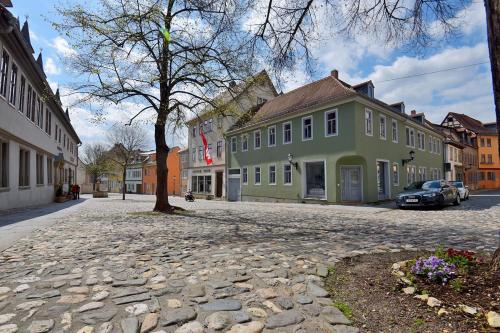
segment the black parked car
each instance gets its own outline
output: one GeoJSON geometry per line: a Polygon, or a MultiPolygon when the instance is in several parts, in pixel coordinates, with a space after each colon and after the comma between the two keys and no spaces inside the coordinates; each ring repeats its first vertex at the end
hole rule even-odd
{"type": "Polygon", "coordinates": [[[425,207],[432,206],[439,207],[447,204],[460,205],[460,197],[458,189],[450,184],[449,182],[442,180],[434,180],[432,181],[421,181],[415,182],[404,188],[404,191],[398,194],[396,198],[396,203],[398,208],[411,207],[425,207]]]}

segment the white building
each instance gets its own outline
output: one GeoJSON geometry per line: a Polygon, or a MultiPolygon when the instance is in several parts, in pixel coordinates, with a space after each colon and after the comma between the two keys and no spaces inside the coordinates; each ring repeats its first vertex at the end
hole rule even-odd
{"type": "Polygon", "coordinates": [[[54,96],[43,71],[43,63],[41,53],[35,61],[30,40],[27,21],[21,29],[16,18],[0,4],[0,62],[0,210],[48,203],[53,201],[56,191],[60,190],[67,192],[70,184],[74,183],[78,158],[78,146],[81,142],[71,124],[68,111],[64,112],[61,105],[58,92],[54,96]]]}
{"type": "Polygon", "coordinates": [[[230,90],[224,92],[216,98],[220,100],[226,105],[225,117],[219,111],[208,110],[187,122],[189,131],[188,136],[188,157],[187,186],[196,196],[222,198],[226,197],[225,142],[224,133],[241,117],[248,112],[255,111],[256,107],[278,95],[275,88],[267,73],[263,71],[239,85],[232,86],[230,90]],[[204,159],[204,148],[199,128],[202,128],[206,138],[211,157],[213,161],[212,165],[207,165],[204,159]]]}

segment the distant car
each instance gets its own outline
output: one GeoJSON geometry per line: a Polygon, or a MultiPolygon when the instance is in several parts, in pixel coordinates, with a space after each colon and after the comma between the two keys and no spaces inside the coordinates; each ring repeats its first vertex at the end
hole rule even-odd
{"type": "Polygon", "coordinates": [[[453,182],[449,182],[458,189],[460,196],[461,200],[468,200],[469,198],[469,190],[467,185],[466,187],[462,181],[451,181],[453,182]]]}
{"type": "Polygon", "coordinates": [[[415,182],[404,188],[404,191],[398,194],[395,201],[398,208],[413,207],[426,207],[430,206],[439,207],[448,204],[459,205],[461,201],[458,189],[446,181],[442,180],[434,180],[430,181],[421,181],[415,182]]]}

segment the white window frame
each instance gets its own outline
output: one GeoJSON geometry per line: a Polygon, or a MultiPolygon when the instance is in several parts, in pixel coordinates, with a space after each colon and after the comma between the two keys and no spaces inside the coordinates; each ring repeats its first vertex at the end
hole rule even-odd
{"type": "Polygon", "coordinates": [[[399,186],[400,182],[400,172],[399,165],[397,162],[393,162],[392,165],[391,174],[392,178],[392,182],[393,186],[399,186]],[[394,166],[396,167],[397,179],[394,178],[394,166]]]}
{"type": "Polygon", "coordinates": [[[268,166],[268,185],[276,185],[277,173],[276,164],[272,164],[268,166]],[[274,167],[274,182],[271,182],[271,167],[274,167]]]}
{"type": "Polygon", "coordinates": [[[365,135],[372,136],[373,136],[373,111],[367,108],[365,110],[364,116],[365,134],[365,135]],[[370,120],[370,132],[368,129],[368,119],[370,120]],[[369,118],[366,116],[369,115],[369,118]]]}
{"type": "Polygon", "coordinates": [[[282,132],[283,136],[282,141],[283,141],[283,145],[290,144],[293,142],[293,137],[292,122],[289,121],[282,124],[282,132]],[[290,141],[285,141],[285,126],[288,125],[290,126],[290,141]]]}
{"type": "Polygon", "coordinates": [[[246,134],[242,134],[244,135],[241,135],[242,140],[241,142],[241,146],[242,152],[244,152],[248,151],[248,135],[246,134]],[[244,144],[246,141],[246,149],[244,148],[244,144]]]}
{"type": "Polygon", "coordinates": [[[261,185],[262,177],[262,168],[259,166],[254,166],[254,185],[261,185]],[[257,169],[259,170],[258,175],[259,173],[259,180],[257,183],[257,176],[256,178],[257,173],[257,169]]]}
{"type": "Polygon", "coordinates": [[[310,116],[306,116],[302,117],[301,121],[302,137],[302,141],[309,141],[313,140],[314,136],[313,131],[313,119],[312,115],[308,115],[310,116]],[[311,137],[309,138],[305,138],[304,135],[304,122],[306,119],[310,119],[311,121],[311,125],[310,123],[311,129],[311,137]]]}
{"type": "Polygon", "coordinates": [[[288,163],[285,163],[283,166],[283,185],[286,186],[292,186],[293,184],[293,172],[292,165],[288,163]],[[285,167],[287,167],[287,165],[290,169],[290,183],[287,183],[285,178],[286,174],[285,167]]]}
{"type": "Polygon", "coordinates": [[[262,140],[261,131],[259,130],[255,130],[253,134],[254,140],[253,139],[254,143],[254,149],[257,150],[261,148],[262,144],[262,140]],[[256,133],[260,134],[259,135],[259,144],[257,147],[256,140],[256,133]]]}
{"type": "Polygon", "coordinates": [[[267,139],[268,147],[276,147],[277,140],[277,136],[276,125],[271,125],[273,126],[269,126],[267,130],[267,139]],[[274,144],[270,144],[270,140],[271,136],[270,133],[271,129],[274,129],[274,144]]]}
{"type": "Polygon", "coordinates": [[[325,132],[325,137],[339,136],[338,135],[338,123],[339,125],[338,118],[338,111],[337,109],[333,109],[333,110],[326,111],[324,114],[325,132]],[[333,114],[331,113],[335,114],[335,126],[334,133],[329,134],[328,131],[328,115],[333,114]]]}
{"type": "Polygon", "coordinates": [[[232,153],[236,153],[237,151],[237,138],[238,137],[235,136],[231,137],[231,151],[232,153]],[[233,144],[234,142],[234,146],[233,144]]]}
{"type": "Polygon", "coordinates": [[[242,177],[241,176],[242,184],[244,185],[248,185],[248,167],[242,167],[241,173],[242,177]],[[246,181],[245,178],[245,174],[246,176],[246,181]]]}
{"type": "Polygon", "coordinates": [[[397,143],[398,143],[399,139],[399,133],[398,124],[396,119],[392,119],[391,124],[391,128],[392,142],[397,143]],[[394,128],[395,130],[395,137],[394,134],[394,128]]]}
{"type": "Polygon", "coordinates": [[[386,116],[381,114],[379,117],[379,135],[380,139],[385,140],[387,139],[387,118],[386,116]],[[382,119],[384,119],[384,124],[383,129],[384,135],[382,135],[382,119]]]}

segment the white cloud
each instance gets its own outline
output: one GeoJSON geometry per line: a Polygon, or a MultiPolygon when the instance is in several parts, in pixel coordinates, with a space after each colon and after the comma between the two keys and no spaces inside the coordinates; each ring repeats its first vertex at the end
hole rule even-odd
{"type": "Polygon", "coordinates": [[[55,49],[57,53],[64,57],[70,57],[76,55],[76,51],[70,47],[69,43],[63,38],[59,36],[55,38],[54,38],[52,43],[51,46],[55,49]]]}
{"type": "Polygon", "coordinates": [[[61,71],[59,67],[55,64],[54,60],[50,57],[48,57],[44,63],[44,70],[46,74],[51,75],[57,75],[61,73],[61,71]]]}

